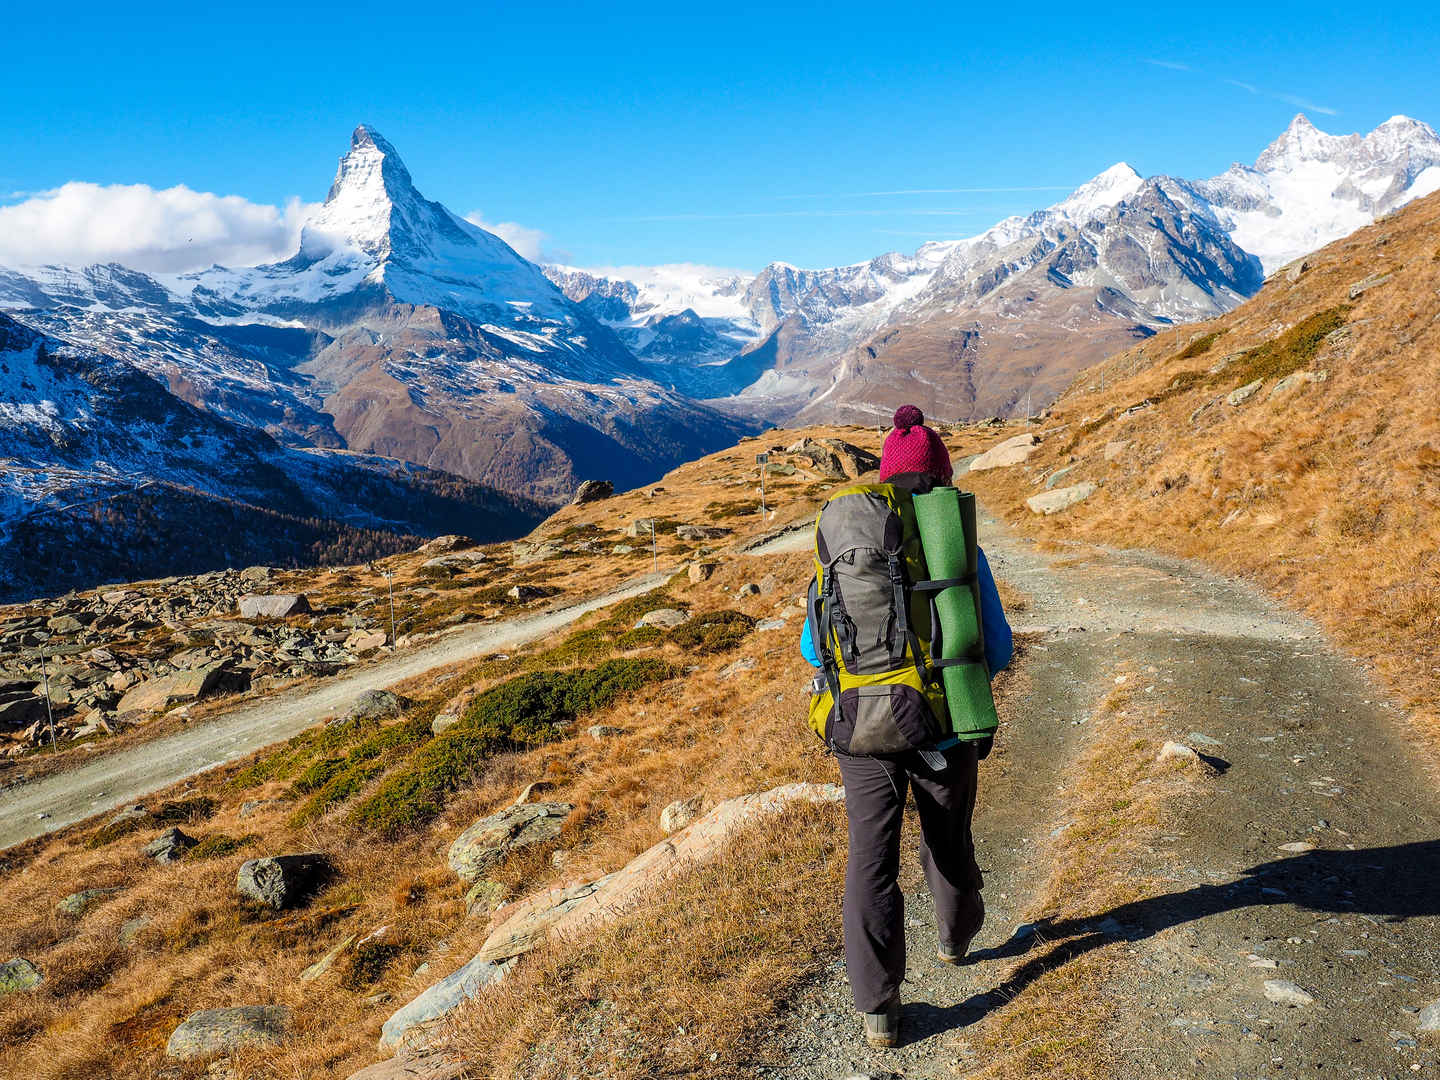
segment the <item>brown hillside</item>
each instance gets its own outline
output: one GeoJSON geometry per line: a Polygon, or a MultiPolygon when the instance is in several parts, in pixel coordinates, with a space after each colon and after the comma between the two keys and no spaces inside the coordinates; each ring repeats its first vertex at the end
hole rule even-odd
{"type": "Polygon", "coordinates": [[[1041,445],[1024,466],[977,473],[967,478],[987,503],[1039,535],[1163,549],[1249,576],[1315,616],[1343,645],[1366,659],[1398,690],[1429,736],[1440,739],[1440,420],[1440,197],[1432,195],[1276,273],[1255,298],[1221,319],[1164,333],[1083,373],[1055,405],[1041,445]],[[1040,491],[1084,482],[1099,485],[1094,496],[1062,513],[1043,518],[1026,511],[1025,500],[1040,491]],[[1260,380],[1248,397],[1236,390],[1260,380]]]}

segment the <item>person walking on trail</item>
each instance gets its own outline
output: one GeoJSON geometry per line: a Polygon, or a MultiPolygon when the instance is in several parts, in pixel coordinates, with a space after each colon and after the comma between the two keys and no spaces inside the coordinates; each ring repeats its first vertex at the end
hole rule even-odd
{"type": "MultiPolygon", "coordinates": [[[[845,787],[849,850],[843,907],[846,971],[868,1043],[879,1048],[899,1045],[900,985],[906,968],[904,898],[898,883],[901,826],[908,788],[913,791],[922,833],[921,863],[935,906],[939,938],[938,961],[960,965],[983,922],[982,875],[976,861],[971,829],[979,762],[990,753],[993,734],[961,741],[942,720],[939,727],[918,731],[915,720],[946,709],[936,670],[927,668],[935,611],[931,596],[913,587],[947,589],[960,581],[928,581],[916,531],[912,498],[951,484],[953,472],[948,452],[917,407],[904,405],[894,414],[894,427],[884,442],[877,485],[859,485],[836,492],[817,520],[817,569],[800,649],[809,663],[825,672],[813,681],[811,724],[834,751],[845,787]],[[846,495],[858,495],[842,511],[845,523],[885,518],[884,539],[836,540],[839,527],[827,524],[827,510],[846,495]],[[855,673],[871,672],[870,685],[844,691],[835,676],[842,665],[853,683],[868,681],[855,673]],[[912,661],[921,675],[914,688],[895,685],[912,661]],[[838,581],[821,597],[818,583],[828,576],[838,581]],[[909,567],[902,596],[896,565],[909,567]],[[866,603],[879,606],[867,622],[866,603]]],[[[1012,639],[988,563],[979,548],[974,568],[983,645],[967,663],[984,663],[990,677],[1011,661],[1012,639]]]]}

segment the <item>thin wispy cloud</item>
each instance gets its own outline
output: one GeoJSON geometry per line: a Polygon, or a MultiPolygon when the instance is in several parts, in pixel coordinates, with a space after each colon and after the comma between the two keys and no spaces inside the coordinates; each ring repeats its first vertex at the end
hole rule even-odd
{"type": "Polygon", "coordinates": [[[997,209],[990,207],[971,207],[967,208],[905,209],[814,209],[810,210],[709,213],[685,213],[621,217],[606,219],[617,222],[717,221],[730,220],[802,218],[903,217],[908,216],[960,217],[994,213],[997,209]]]}
{"type": "Polygon", "coordinates": [[[1340,114],[1338,109],[1316,103],[1310,100],[1293,94],[1268,91],[1246,81],[1227,77],[1220,77],[1179,62],[1149,58],[1145,58],[1141,61],[1149,66],[1184,72],[1192,72],[1196,74],[1245,91],[1252,95],[1265,97],[1291,105],[1308,112],[1328,116],[1336,116],[1340,114]]]}
{"type": "Polygon", "coordinates": [[[1318,104],[1297,96],[1288,94],[1277,94],[1276,99],[1295,106],[1304,110],[1330,116],[1338,115],[1338,110],[1318,104]]]}
{"type": "Polygon", "coordinates": [[[774,197],[781,200],[836,198],[857,198],[952,194],[975,194],[1022,193],[1056,191],[1068,192],[1074,190],[1077,184],[1065,185],[1043,185],[915,189],[903,189],[840,193],[818,193],[779,195],[774,197]]]}

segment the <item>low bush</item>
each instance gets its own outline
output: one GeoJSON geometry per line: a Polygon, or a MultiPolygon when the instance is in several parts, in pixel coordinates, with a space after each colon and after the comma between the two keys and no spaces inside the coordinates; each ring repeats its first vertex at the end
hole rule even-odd
{"type": "Polygon", "coordinates": [[[223,834],[213,834],[202,839],[183,856],[186,861],[202,861],[227,857],[260,840],[258,834],[249,834],[235,839],[223,834]]]}
{"type": "Polygon", "coordinates": [[[529,748],[554,739],[581,714],[608,706],[625,693],[673,676],[674,668],[656,658],[610,660],[591,669],[578,671],[537,671],[517,676],[484,692],[474,700],[456,725],[424,745],[352,810],[349,820],[358,827],[393,836],[421,825],[440,813],[448,796],[469,779],[482,763],[500,752],[529,748]]]}
{"type": "Polygon", "coordinates": [[[1219,338],[1224,334],[1226,330],[1220,329],[1203,335],[1192,342],[1176,356],[1177,360],[1193,359],[1208,352],[1219,338]]]}
{"type": "Polygon", "coordinates": [[[756,620],[741,612],[729,609],[721,609],[700,614],[670,632],[669,640],[687,651],[701,655],[719,653],[735,648],[754,628],[756,620]]]}
{"type": "Polygon", "coordinates": [[[1217,377],[1221,381],[1243,385],[1258,379],[1279,379],[1300,369],[1313,360],[1327,336],[1344,325],[1346,317],[1352,309],[1347,305],[1339,305],[1310,316],[1296,324],[1283,334],[1243,353],[1236,362],[1217,377]]]}

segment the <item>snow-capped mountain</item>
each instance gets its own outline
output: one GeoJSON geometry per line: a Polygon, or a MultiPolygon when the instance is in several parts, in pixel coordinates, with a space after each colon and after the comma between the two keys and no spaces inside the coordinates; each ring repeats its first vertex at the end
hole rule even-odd
{"type": "MultiPolygon", "coordinates": [[[[612,329],[567,298],[542,272],[497,237],[422,196],[393,146],[371,127],[357,127],[323,205],[305,225],[297,254],[277,264],[235,269],[218,267],[161,281],[120,267],[48,268],[0,271],[0,305],[41,330],[123,359],[164,382],[174,394],[228,420],[263,430],[292,445],[336,447],[399,458],[543,498],[562,499],[584,478],[607,478],[623,486],[644,483],[674,464],[724,443],[746,427],[647,377],[654,369],[633,355],[612,329]]],[[[678,342],[685,327],[660,328],[678,342]]]]}
{"type": "Polygon", "coordinates": [[[109,580],[257,562],[299,563],[342,549],[363,556],[403,547],[416,533],[457,532],[496,539],[512,534],[517,522],[537,521],[544,511],[538,505],[408,463],[339,451],[284,448],[261,431],[235,425],[185,402],[125,362],[51,338],[0,314],[0,600],[109,580]]]}

